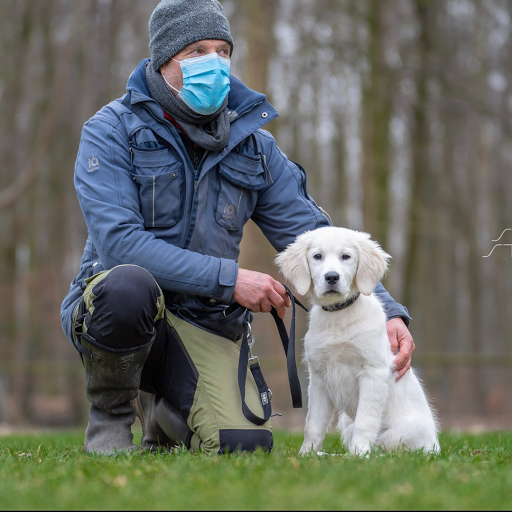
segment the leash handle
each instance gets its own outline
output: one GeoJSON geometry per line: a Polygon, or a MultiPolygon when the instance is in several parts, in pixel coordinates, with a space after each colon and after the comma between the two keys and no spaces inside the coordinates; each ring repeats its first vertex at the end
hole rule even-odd
{"type": "Polygon", "coordinates": [[[254,424],[260,426],[264,424],[270,418],[272,414],[269,389],[264,379],[257,357],[252,356],[252,350],[250,361],[249,358],[249,351],[252,346],[248,341],[249,337],[253,338],[249,328],[250,324],[251,312],[247,310],[243,321],[244,331],[241,343],[238,370],[238,381],[242,405],[242,411],[245,417],[254,424]],[[264,415],[260,417],[252,412],[245,402],[245,391],[248,363],[259,393],[264,415]]]}

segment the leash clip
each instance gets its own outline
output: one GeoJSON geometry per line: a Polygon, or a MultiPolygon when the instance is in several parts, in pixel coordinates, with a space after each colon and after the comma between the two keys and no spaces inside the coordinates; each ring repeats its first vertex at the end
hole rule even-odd
{"type": "Polygon", "coordinates": [[[252,349],[253,346],[255,342],[255,337],[252,333],[252,329],[250,323],[247,324],[248,328],[247,340],[248,342],[248,349],[249,357],[248,362],[250,366],[253,363],[257,363],[259,362],[259,358],[253,354],[252,349]]]}

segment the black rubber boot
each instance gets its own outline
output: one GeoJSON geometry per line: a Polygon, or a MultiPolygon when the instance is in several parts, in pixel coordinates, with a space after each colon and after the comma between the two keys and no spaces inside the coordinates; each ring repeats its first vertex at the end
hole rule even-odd
{"type": "Polygon", "coordinates": [[[89,422],[85,434],[84,451],[91,453],[98,453],[107,455],[139,449],[133,442],[131,427],[135,420],[135,411],[131,401],[137,397],[142,370],[151,348],[153,340],[144,346],[126,351],[113,351],[93,345],[87,341],[88,335],[81,335],[81,346],[92,355],[83,357],[86,375],[85,387],[87,397],[91,404],[89,412],[89,422]]]}
{"type": "Polygon", "coordinates": [[[189,449],[190,439],[192,433],[177,408],[172,405],[166,398],[157,396],[151,393],[139,391],[138,395],[132,403],[141,422],[143,431],[141,448],[154,451],[161,447],[168,450],[175,446],[184,445],[189,449]]]}

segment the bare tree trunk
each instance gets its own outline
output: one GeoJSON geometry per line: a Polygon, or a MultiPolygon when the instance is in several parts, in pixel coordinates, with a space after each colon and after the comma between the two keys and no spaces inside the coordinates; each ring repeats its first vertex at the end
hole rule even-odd
{"type": "MultiPolygon", "coordinates": [[[[243,10],[245,21],[245,34],[247,49],[246,61],[248,64],[245,70],[244,83],[256,91],[266,93],[268,89],[269,63],[275,47],[273,35],[274,18],[276,6],[275,0],[246,0],[236,5],[243,10]]],[[[250,222],[244,229],[244,235],[241,246],[240,264],[254,270],[275,274],[275,269],[272,263],[274,251],[254,223],[250,222]]]]}
{"type": "Polygon", "coordinates": [[[390,70],[386,69],[383,52],[384,44],[383,14],[388,5],[384,2],[369,1],[367,5],[368,44],[367,55],[369,70],[363,82],[362,117],[363,157],[363,203],[364,225],[365,229],[372,234],[374,239],[383,243],[387,238],[388,210],[389,140],[388,134],[391,110],[391,97],[389,85],[389,78],[390,70]]]}

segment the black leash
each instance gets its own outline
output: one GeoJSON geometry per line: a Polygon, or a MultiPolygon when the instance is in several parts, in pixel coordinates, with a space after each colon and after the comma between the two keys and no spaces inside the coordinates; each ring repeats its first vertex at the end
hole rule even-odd
{"type": "MultiPolygon", "coordinates": [[[[242,339],[238,370],[238,377],[243,413],[248,420],[257,425],[262,425],[271,417],[272,413],[270,401],[271,395],[260,368],[258,357],[252,356],[252,348],[253,338],[249,321],[251,313],[248,309],[244,322],[244,331],[242,339]],[[248,363],[259,392],[264,414],[262,418],[251,411],[245,402],[245,388],[248,363]]],[[[278,315],[276,309],[272,308],[271,313],[275,321],[287,359],[287,368],[293,407],[302,408],[302,394],[296,366],[295,347],[295,303],[308,312],[308,309],[304,306],[294,297],[289,288],[283,285],[291,299],[292,309],[292,316],[289,337],[283,321],[278,315]]]]}
{"type": "Polygon", "coordinates": [[[287,359],[287,368],[291,394],[292,398],[293,408],[302,408],[302,396],[300,382],[298,376],[296,364],[295,345],[295,304],[299,305],[307,312],[309,311],[294,297],[289,288],[283,285],[291,299],[292,311],[292,315],[290,329],[290,335],[288,336],[284,322],[278,315],[276,309],[272,308],[271,313],[275,321],[287,359]]]}

